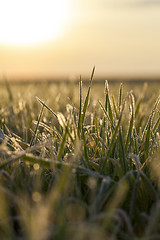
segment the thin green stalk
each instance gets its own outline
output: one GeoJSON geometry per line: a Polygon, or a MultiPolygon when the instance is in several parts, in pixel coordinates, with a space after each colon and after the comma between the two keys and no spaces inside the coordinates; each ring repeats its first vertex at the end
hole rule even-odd
{"type": "Polygon", "coordinates": [[[130,103],[131,110],[131,114],[129,126],[127,137],[125,148],[125,151],[127,151],[129,143],[131,142],[132,134],[133,134],[134,120],[134,115],[135,117],[134,110],[134,97],[132,93],[130,93],[129,96],[130,96],[131,104],[130,103]]]}
{"type": "Polygon", "coordinates": [[[105,84],[105,90],[106,98],[105,109],[107,113],[108,111],[108,114],[113,124],[113,116],[112,109],[109,96],[109,89],[108,82],[106,79],[105,84]]]}
{"type": "Polygon", "coordinates": [[[57,118],[57,114],[49,107],[44,103],[46,102],[44,102],[37,97],[36,98],[42,105],[48,109],[53,116],[57,118]]]}
{"type": "Polygon", "coordinates": [[[66,142],[67,134],[67,130],[66,128],[62,139],[61,145],[59,147],[57,157],[57,161],[61,161],[60,160],[64,151],[64,147],[66,142]]]}
{"type": "Polygon", "coordinates": [[[32,146],[34,141],[36,141],[38,128],[39,126],[40,121],[43,113],[44,105],[43,105],[40,112],[37,123],[34,133],[33,137],[32,138],[30,144],[30,148],[32,146]]]}
{"type": "Polygon", "coordinates": [[[78,128],[78,135],[80,139],[80,135],[82,126],[82,80],[80,75],[80,79],[79,86],[80,95],[79,100],[80,98],[79,103],[79,113],[78,128]]]}
{"type": "Polygon", "coordinates": [[[93,80],[94,73],[95,71],[95,66],[92,71],[91,78],[90,79],[90,83],[87,94],[85,100],[82,113],[82,120],[81,121],[83,127],[83,125],[86,112],[89,102],[90,93],[91,87],[93,80]]]}

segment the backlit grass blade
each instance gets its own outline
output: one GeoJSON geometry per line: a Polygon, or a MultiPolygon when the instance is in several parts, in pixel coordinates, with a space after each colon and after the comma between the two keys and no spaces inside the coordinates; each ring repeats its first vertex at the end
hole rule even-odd
{"type": "Polygon", "coordinates": [[[131,113],[130,120],[128,132],[127,137],[125,148],[125,151],[127,151],[129,143],[131,142],[132,135],[133,131],[134,121],[134,97],[132,93],[130,93],[129,96],[130,96],[131,104],[130,103],[131,113]]]}
{"type": "Polygon", "coordinates": [[[57,157],[57,161],[61,161],[60,160],[64,151],[65,144],[66,142],[67,134],[67,130],[65,130],[62,140],[62,141],[59,147],[57,157]]]}
{"type": "Polygon", "coordinates": [[[135,152],[138,156],[139,151],[138,142],[138,138],[137,133],[135,127],[133,130],[133,134],[135,149],[134,147],[135,150],[135,152]]]}
{"type": "Polygon", "coordinates": [[[146,160],[148,156],[149,150],[150,136],[151,132],[151,128],[150,124],[152,123],[149,123],[148,126],[146,133],[144,147],[144,157],[145,159],[143,160],[146,160]]]}
{"type": "Polygon", "coordinates": [[[32,138],[30,144],[30,148],[33,144],[34,140],[36,141],[36,138],[39,125],[41,118],[43,113],[44,105],[43,105],[40,112],[37,123],[34,133],[34,134],[32,138]]]}
{"type": "Polygon", "coordinates": [[[79,95],[80,93],[79,100],[79,113],[78,128],[78,135],[80,139],[81,127],[82,129],[82,80],[80,75],[79,88],[79,95]]]}
{"type": "Polygon", "coordinates": [[[91,75],[90,80],[90,84],[92,84],[93,79],[95,71],[95,67],[94,65],[91,75]]]}
{"type": "Polygon", "coordinates": [[[122,96],[123,86],[121,82],[119,90],[119,102],[118,103],[119,111],[120,113],[122,102],[122,96]]]}
{"type": "Polygon", "coordinates": [[[98,139],[99,137],[99,131],[97,117],[97,113],[95,108],[94,120],[95,128],[97,136],[98,139]]]}
{"type": "Polygon", "coordinates": [[[106,79],[105,84],[105,93],[106,97],[105,110],[107,111],[110,118],[113,124],[113,116],[112,109],[109,96],[109,89],[108,82],[106,79]]]}
{"type": "Polygon", "coordinates": [[[111,154],[112,150],[116,140],[116,138],[118,134],[118,130],[120,126],[121,121],[123,112],[124,110],[124,103],[122,107],[122,108],[118,121],[115,129],[111,140],[109,148],[107,154],[107,159],[111,154]]]}
{"type": "Polygon", "coordinates": [[[112,94],[112,101],[115,114],[117,119],[118,119],[119,115],[117,109],[117,108],[114,97],[112,94]]]}
{"type": "Polygon", "coordinates": [[[63,129],[64,131],[65,129],[68,134],[73,144],[74,141],[73,136],[72,138],[68,125],[69,127],[69,119],[67,123],[66,120],[63,114],[61,113],[57,113],[57,118],[60,125],[63,129]]]}
{"type": "Polygon", "coordinates": [[[82,113],[82,119],[81,122],[82,120],[82,124],[83,126],[85,116],[89,101],[91,87],[92,83],[95,70],[95,66],[92,71],[91,78],[90,79],[90,83],[87,94],[85,100],[82,113]]]}
{"type": "Polygon", "coordinates": [[[84,128],[82,131],[82,138],[83,142],[84,154],[85,160],[87,164],[88,167],[89,165],[89,161],[88,152],[86,144],[85,130],[84,128]]]}
{"type": "Polygon", "coordinates": [[[128,172],[127,171],[127,164],[128,166],[126,159],[126,158],[125,143],[123,135],[123,132],[121,128],[119,130],[119,155],[122,168],[124,173],[128,172]]]}
{"type": "Polygon", "coordinates": [[[160,122],[160,118],[159,116],[154,126],[153,127],[152,131],[154,134],[157,130],[159,126],[160,122]]]}
{"type": "Polygon", "coordinates": [[[103,106],[100,100],[98,101],[100,105],[100,106],[108,120],[111,125],[112,129],[116,129],[115,128],[112,121],[111,120],[106,110],[103,106]]]}
{"type": "Polygon", "coordinates": [[[139,99],[139,101],[137,103],[135,110],[135,116],[136,118],[139,112],[142,100],[143,99],[139,99]]]}
{"type": "Polygon", "coordinates": [[[44,103],[46,102],[44,102],[37,97],[36,98],[45,108],[46,106],[46,110],[47,108],[53,116],[57,118],[57,114],[50,108],[44,103]]]}
{"type": "Polygon", "coordinates": [[[67,133],[72,143],[74,143],[74,140],[72,136],[68,127],[68,126],[67,124],[66,129],[67,133]]]}
{"type": "Polygon", "coordinates": [[[154,105],[153,109],[150,115],[149,116],[148,120],[144,128],[142,136],[142,141],[144,141],[144,138],[149,124],[151,124],[153,118],[158,105],[160,100],[160,96],[159,96],[156,101],[154,105]]]}

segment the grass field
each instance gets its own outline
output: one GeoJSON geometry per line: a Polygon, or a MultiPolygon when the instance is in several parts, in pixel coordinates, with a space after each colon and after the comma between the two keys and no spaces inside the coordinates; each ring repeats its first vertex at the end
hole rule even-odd
{"type": "Polygon", "coordinates": [[[73,83],[68,84],[62,83],[58,84],[50,83],[11,84],[7,83],[1,84],[0,91],[0,179],[0,239],[26,239],[35,240],[60,239],[89,240],[139,240],[156,240],[160,239],[160,146],[159,125],[160,121],[159,100],[159,89],[160,83],[156,82],[122,83],[109,83],[100,84],[93,82],[94,69],[90,81],[82,85],[81,78],[79,84],[73,83]]]}

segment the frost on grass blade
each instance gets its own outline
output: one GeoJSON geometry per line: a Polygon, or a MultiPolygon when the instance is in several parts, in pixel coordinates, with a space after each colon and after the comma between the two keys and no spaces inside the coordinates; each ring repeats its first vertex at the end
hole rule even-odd
{"type": "Polygon", "coordinates": [[[49,107],[44,103],[46,102],[44,102],[37,97],[35,98],[45,107],[50,111],[53,116],[57,118],[57,116],[55,112],[49,107]]]}
{"type": "Polygon", "coordinates": [[[58,121],[60,125],[63,129],[65,129],[67,125],[66,120],[64,116],[61,112],[58,112],[57,115],[58,121]]]}
{"type": "Polygon", "coordinates": [[[5,137],[2,129],[0,129],[0,143],[3,143],[5,139],[5,137]]]}
{"type": "Polygon", "coordinates": [[[90,80],[90,85],[89,85],[87,94],[85,100],[82,113],[82,120],[81,121],[82,125],[83,125],[86,112],[89,102],[91,87],[92,83],[95,70],[95,66],[92,71],[92,72],[90,80]]]}

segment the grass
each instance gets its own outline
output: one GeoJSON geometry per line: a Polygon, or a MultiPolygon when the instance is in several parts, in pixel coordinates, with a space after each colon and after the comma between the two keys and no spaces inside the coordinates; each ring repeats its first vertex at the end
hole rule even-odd
{"type": "MultiPolygon", "coordinates": [[[[81,77],[79,83],[79,99],[74,99],[78,94],[70,90],[68,102],[65,108],[65,94],[60,98],[61,91],[57,88],[51,95],[44,90],[52,91],[49,87],[41,87],[42,95],[35,98],[30,94],[25,94],[16,97],[15,88],[6,82],[6,86],[3,90],[7,95],[0,104],[0,191],[0,239],[29,239],[33,240],[58,239],[73,239],[77,240],[90,239],[137,240],[142,239],[153,240],[160,239],[160,202],[159,147],[160,143],[159,130],[160,117],[159,106],[160,97],[147,99],[143,93],[139,97],[132,91],[124,92],[122,83],[115,91],[114,96],[110,91],[108,82],[106,81],[104,89],[100,94],[100,99],[95,101],[96,96],[91,94],[95,68],[93,69],[88,88],[82,86],[81,77]],[[47,94],[51,98],[44,101],[43,95],[47,94]]],[[[69,89],[65,88],[66,93],[69,89]]],[[[32,87],[29,92],[33,91],[32,87]]]]}

